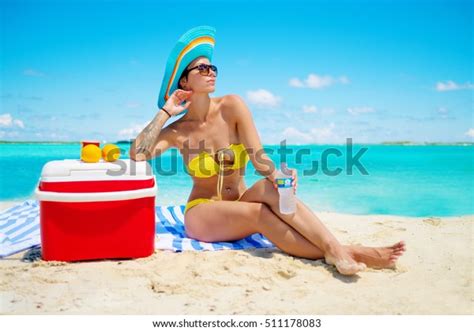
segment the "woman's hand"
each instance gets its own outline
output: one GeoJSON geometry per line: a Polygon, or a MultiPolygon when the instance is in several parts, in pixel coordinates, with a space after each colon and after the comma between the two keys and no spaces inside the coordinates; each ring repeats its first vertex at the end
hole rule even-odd
{"type": "MultiPolygon", "coordinates": [[[[294,194],[296,194],[297,184],[298,177],[297,172],[297,170],[292,168],[289,168],[287,169],[291,171],[292,184],[294,192],[294,194]]],[[[273,178],[272,182],[275,189],[279,189],[278,188],[276,181],[276,178],[273,178]]]]}
{"type": "Polygon", "coordinates": [[[179,114],[183,111],[188,108],[191,103],[189,100],[193,93],[193,91],[187,91],[180,89],[176,89],[172,94],[165,104],[164,107],[172,116],[175,116],[179,114]],[[187,101],[184,105],[180,105],[185,101],[187,101]]]}

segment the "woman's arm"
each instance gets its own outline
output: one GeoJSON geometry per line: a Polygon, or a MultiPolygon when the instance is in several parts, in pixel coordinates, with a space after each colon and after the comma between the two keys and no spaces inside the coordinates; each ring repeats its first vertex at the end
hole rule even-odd
{"type": "Polygon", "coordinates": [[[156,152],[157,150],[160,154],[170,147],[170,137],[171,131],[168,127],[162,130],[163,126],[169,117],[163,110],[160,110],[154,118],[142,131],[133,142],[130,149],[130,158],[136,161],[142,161],[149,160],[157,156],[156,152]]]}
{"type": "Polygon", "coordinates": [[[189,99],[194,92],[177,89],[171,95],[163,107],[157,114],[153,120],[145,127],[132,144],[130,151],[130,158],[136,161],[144,161],[158,156],[169,148],[169,147],[174,145],[173,138],[176,131],[170,127],[174,124],[174,123],[162,130],[164,124],[171,116],[175,116],[190,106],[191,102],[189,99]],[[182,106],[183,101],[187,102],[182,106]],[[162,110],[166,108],[166,112],[162,110]]]}
{"type": "Polygon", "coordinates": [[[232,108],[232,113],[236,115],[235,119],[236,119],[237,130],[242,143],[243,143],[247,150],[251,161],[257,171],[268,179],[273,182],[276,175],[276,168],[273,162],[265,152],[262,145],[250,111],[243,100],[237,95],[228,95],[227,97],[232,108]]]}

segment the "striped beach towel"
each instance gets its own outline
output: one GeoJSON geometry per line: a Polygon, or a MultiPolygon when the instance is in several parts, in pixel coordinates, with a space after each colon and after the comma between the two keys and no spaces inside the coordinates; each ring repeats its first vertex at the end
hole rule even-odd
{"type": "MultiPolygon", "coordinates": [[[[191,250],[197,251],[206,250],[213,251],[227,249],[266,248],[271,248],[275,247],[269,240],[262,235],[258,233],[237,241],[206,243],[186,237],[184,229],[184,205],[173,205],[169,206],[155,206],[156,218],[156,233],[155,248],[161,250],[170,250],[176,252],[191,250]]],[[[33,247],[39,247],[41,243],[40,235],[39,216],[39,206],[38,201],[32,200],[27,200],[0,213],[0,258],[14,254],[33,247]]]]}

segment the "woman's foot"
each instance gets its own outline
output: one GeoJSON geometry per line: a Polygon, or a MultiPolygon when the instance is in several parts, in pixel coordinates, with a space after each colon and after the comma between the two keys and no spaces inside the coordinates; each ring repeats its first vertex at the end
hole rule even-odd
{"type": "Polygon", "coordinates": [[[350,246],[351,254],[355,261],[361,262],[365,264],[369,267],[378,269],[385,268],[394,268],[397,260],[406,250],[406,246],[404,241],[401,241],[391,246],[383,247],[374,247],[354,246],[350,246]]]}
{"type": "Polygon", "coordinates": [[[365,263],[360,263],[355,260],[347,253],[345,249],[341,245],[340,249],[335,250],[331,252],[326,252],[325,257],[325,261],[327,264],[334,265],[338,271],[340,273],[344,275],[353,275],[358,272],[363,271],[366,267],[365,263]]]}

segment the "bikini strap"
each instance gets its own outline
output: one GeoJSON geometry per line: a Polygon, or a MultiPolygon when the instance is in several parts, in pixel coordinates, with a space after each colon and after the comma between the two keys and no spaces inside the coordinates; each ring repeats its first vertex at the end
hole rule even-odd
{"type": "Polygon", "coordinates": [[[222,174],[224,163],[224,154],[222,151],[218,153],[219,168],[217,186],[217,195],[219,200],[222,200],[222,196],[223,176],[223,172],[222,174]]]}

